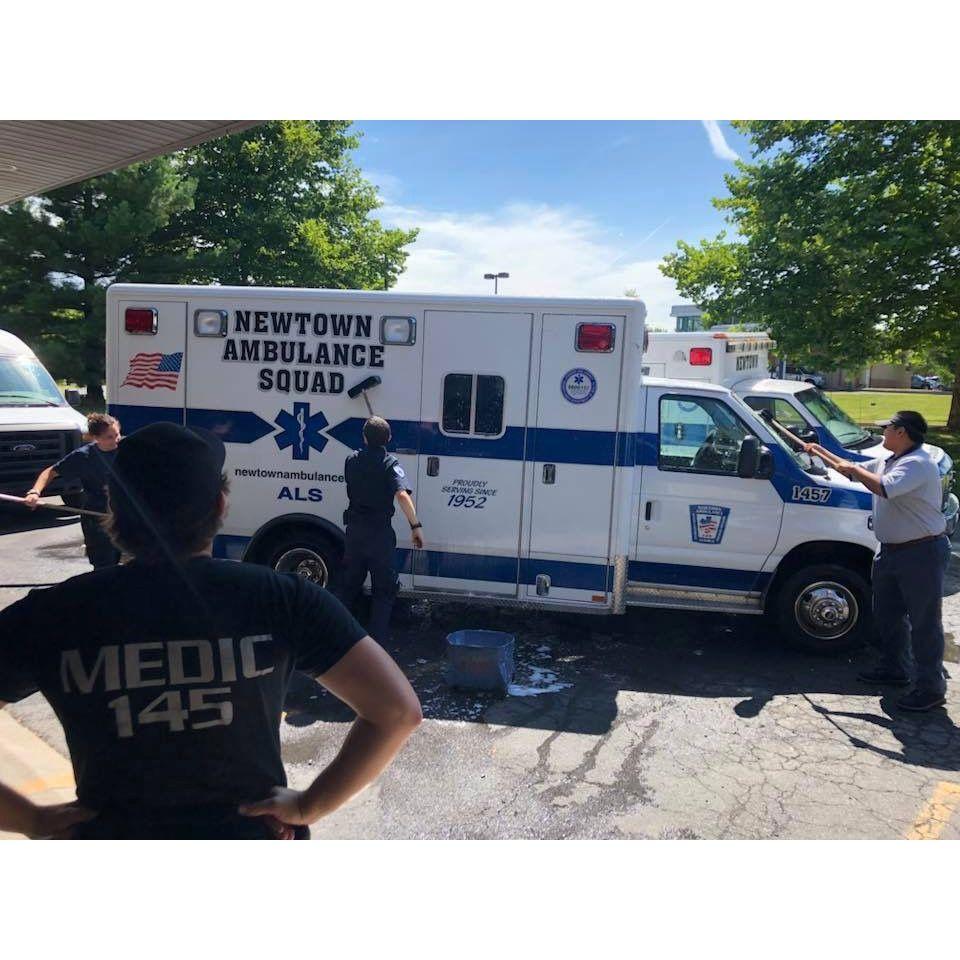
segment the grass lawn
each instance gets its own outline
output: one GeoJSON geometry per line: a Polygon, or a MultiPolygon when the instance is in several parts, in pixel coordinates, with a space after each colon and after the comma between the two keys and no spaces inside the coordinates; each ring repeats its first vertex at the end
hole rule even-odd
{"type": "Polygon", "coordinates": [[[868,391],[848,392],[830,392],[830,397],[849,415],[859,423],[870,426],[877,420],[890,417],[900,409],[910,409],[918,411],[927,419],[930,429],[927,439],[929,443],[939,446],[946,450],[955,461],[960,464],[960,433],[946,432],[945,425],[951,404],[951,394],[925,391],[913,391],[909,393],[889,393],[868,391]]]}
{"type": "Polygon", "coordinates": [[[900,409],[911,409],[920,412],[927,420],[929,425],[942,427],[946,423],[951,401],[951,394],[926,391],[914,391],[910,393],[891,393],[867,391],[857,392],[832,392],[828,395],[849,415],[860,424],[872,425],[874,421],[890,417],[900,409]]]}

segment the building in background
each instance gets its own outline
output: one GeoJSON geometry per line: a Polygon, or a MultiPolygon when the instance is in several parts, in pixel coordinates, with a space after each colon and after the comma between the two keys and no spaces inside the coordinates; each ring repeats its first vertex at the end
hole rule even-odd
{"type": "Polygon", "coordinates": [[[670,316],[676,318],[675,332],[688,332],[702,330],[703,326],[702,318],[703,312],[700,308],[692,304],[680,304],[672,307],[670,311],[670,316]]]}

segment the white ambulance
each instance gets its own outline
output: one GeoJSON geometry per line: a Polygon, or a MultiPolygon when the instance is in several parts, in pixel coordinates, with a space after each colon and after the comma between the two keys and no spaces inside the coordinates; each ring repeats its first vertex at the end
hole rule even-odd
{"type": "MultiPolygon", "coordinates": [[[[55,382],[29,346],[11,333],[0,330],[0,493],[22,496],[30,489],[40,472],[53,464],[82,443],[82,436],[87,427],[86,418],[69,405],[55,382]]],[[[68,489],[61,478],[49,483],[45,494],[61,494],[74,505],[79,505],[80,495],[68,489]]]]}
{"type": "Polygon", "coordinates": [[[404,591],[410,594],[546,609],[622,614],[628,604],[777,616],[789,637],[813,649],[840,649],[860,640],[868,623],[870,562],[876,543],[871,531],[871,498],[861,488],[794,455],[744,403],[723,386],[642,376],[645,310],[641,301],[448,296],[331,290],[122,285],[106,291],[109,407],[127,433],[160,419],[217,431],[227,444],[232,504],[214,552],[335,583],[343,549],[344,459],[361,444],[361,429],[370,409],[391,421],[392,445],[406,472],[424,527],[426,550],[414,551],[403,515],[395,517],[404,591]]]}
{"type": "MultiPolygon", "coordinates": [[[[726,386],[739,395],[754,411],[767,411],[781,424],[808,442],[816,442],[836,455],[855,462],[888,456],[889,452],[882,447],[882,438],[857,424],[823,391],[809,382],[775,378],[769,375],[769,353],[777,345],[765,333],[710,331],[671,333],[651,332],[642,367],[646,374],[716,383],[726,386]]],[[[925,444],[924,448],[938,466],[943,490],[942,510],[950,537],[954,535],[960,521],[960,502],[952,491],[954,478],[953,461],[949,454],[937,445],[925,444]]],[[[910,407],[909,397],[905,397],[903,407],[910,407]]]]}

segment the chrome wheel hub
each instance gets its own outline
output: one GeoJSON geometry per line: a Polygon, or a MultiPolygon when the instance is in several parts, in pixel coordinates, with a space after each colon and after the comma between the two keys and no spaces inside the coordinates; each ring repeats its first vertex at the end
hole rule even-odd
{"type": "Polygon", "coordinates": [[[312,582],[325,586],[329,578],[328,568],[322,556],[314,550],[306,547],[298,547],[287,551],[280,556],[274,565],[277,572],[293,572],[312,582]]]}
{"type": "Polygon", "coordinates": [[[859,617],[859,608],[855,597],[851,591],[841,583],[825,581],[812,584],[800,593],[795,604],[795,617],[802,629],[809,634],[821,639],[838,639],[848,633],[855,625],[859,617]]]}

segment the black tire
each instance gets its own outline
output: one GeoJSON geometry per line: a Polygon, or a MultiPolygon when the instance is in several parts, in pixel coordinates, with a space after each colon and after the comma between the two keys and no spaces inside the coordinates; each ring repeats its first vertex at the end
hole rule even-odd
{"type": "Polygon", "coordinates": [[[794,647],[817,654],[838,654],[848,652],[861,646],[868,639],[871,623],[871,594],[869,585],[862,574],[851,568],[835,564],[815,564],[800,569],[788,577],[779,588],[775,602],[776,619],[788,642],[794,647]]]}
{"type": "Polygon", "coordinates": [[[308,526],[290,528],[279,532],[257,550],[257,561],[279,572],[294,572],[334,592],[338,589],[342,575],[343,547],[332,538],[308,526]]]}

